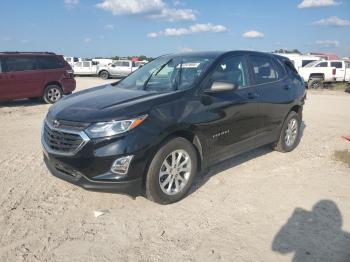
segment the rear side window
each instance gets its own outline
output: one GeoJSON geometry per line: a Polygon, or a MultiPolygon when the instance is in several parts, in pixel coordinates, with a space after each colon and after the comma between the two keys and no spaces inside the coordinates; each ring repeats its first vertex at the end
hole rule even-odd
{"type": "Polygon", "coordinates": [[[342,62],[331,62],[331,67],[342,68],[342,62]]]}
{"type": "Polygon", "coordinates": [[[11,72],[22,71],[34,70],[38,68],[37,67],[36,58],[33,56],[27,56],[23,57],[19,56],[15,56],[11,57],[7,57],[6,59],[7,71],[11,72]]]}
{"type": "Polygon", "coordinates": [[[303,67],[308,64],[316,60],[302,60],[302,67],[303,67]]]}
{"type": "Polygon", "coordinates": [[[64,62],[56,57],[57,56],[38,56],[37,58],[40,69],[54,69],[63,68],[64,66],[64,62]]]}
{"type": "Polygon", "coordinates": [[[273,60],[267,57],[251,55],[250,58],[250,63],[252,68],[252,72],[256,82],[256,84],[262,84],[277,81],[280,77],[277,71],[274,66],[273,60]]]}
{"type": "Polygon", "coordinates": [[[314,67],[327,67],[328,66],[328,62],[322,62],[318,64],[314,67]]]}

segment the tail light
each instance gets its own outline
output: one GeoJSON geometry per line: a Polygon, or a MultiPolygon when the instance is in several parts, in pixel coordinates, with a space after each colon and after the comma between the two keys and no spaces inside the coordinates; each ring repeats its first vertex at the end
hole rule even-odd
{"type": "Polygon", "coordinates": [[[70,79],[74,79],[74,71],[72,70],[67,70],[65,76],[66,74],[66,77],[70,79]]]}
{"type": "Polygon", "coordinates": [[[334,75],[336,75],[336,68],[333,68],[332,73],[334,75]]]}

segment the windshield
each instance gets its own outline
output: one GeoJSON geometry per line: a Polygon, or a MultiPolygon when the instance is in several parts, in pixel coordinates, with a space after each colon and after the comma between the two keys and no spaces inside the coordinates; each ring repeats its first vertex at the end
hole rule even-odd
{"type": "Polygon", "coordinates": [[[199,57],[181,56],[172,58],[168,56],[164,56],[146,64],[126,78],[120,81],[117,86],[121,88],[142,90],[162,92],[166,92],[176,90],[182,90],[191,88],[193,84],[212,62],[215,57],[199,57]]]}

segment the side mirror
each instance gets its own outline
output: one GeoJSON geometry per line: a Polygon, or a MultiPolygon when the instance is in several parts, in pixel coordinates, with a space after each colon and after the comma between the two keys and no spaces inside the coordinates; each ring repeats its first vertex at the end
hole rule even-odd
{"type": "Polygon", "coordinates": [[[114,63],[113,65],[112,63],[111,67],[115,67],[114,63]]]}
{"type": "Polygon", "coordinates": [[[211,93],[225,92],[232,91],[236,90],[238,87],[236,84],[227,82],[226,82],[217,81],[213,82],[210,89],[206,90],[206,92],[211,93]]]}

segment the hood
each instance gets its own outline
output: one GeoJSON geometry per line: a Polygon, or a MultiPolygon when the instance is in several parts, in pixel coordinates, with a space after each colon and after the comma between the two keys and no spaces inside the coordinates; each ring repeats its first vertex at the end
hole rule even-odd
{"type": "Polygon", "coordinates": [[[180,92],[172,92],[164,93],[152,92],[141,90],[132,90],[119,88],[110,84],[101,86],[84,90],[65,97],[52,106],[49,111],[51,115],[54,119],[81,122],[88,122],[90,123],[124,119],[140,115],[149,111],[154,105],[163,103],[174,99],[175,97],[180,95],[180,92]]]}

